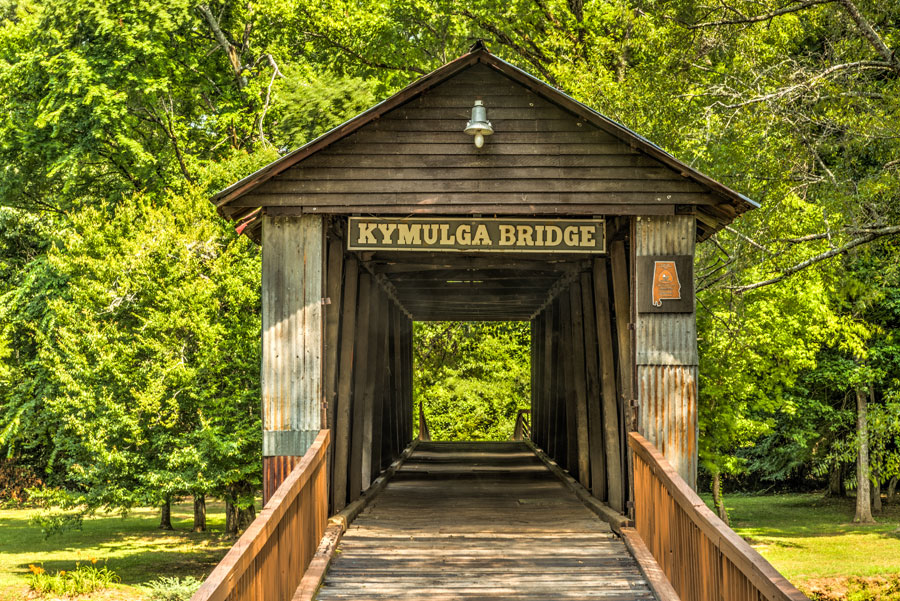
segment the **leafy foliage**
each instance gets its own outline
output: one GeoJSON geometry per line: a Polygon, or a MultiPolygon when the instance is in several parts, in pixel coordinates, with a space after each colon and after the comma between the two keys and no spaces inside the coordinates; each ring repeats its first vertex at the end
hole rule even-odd
{"type": "Polygon", "coordinates": [[[151,601],[189,601],[192,596],[203,582],[189,576],[184,578],[172,577],[163,577],[151,582],[147,585],[151,592],[148,598],[151,601]]]}
{"type": "Polygon", "coordinates": [[[86,565],[76,564],[75,570],[61,570],[54,574],[45,571],[42,566],[33,565],[29,566],[31,573],[26,577],[30,590],[40,595],[62,595],[71,596],[87,594],[106,589],[111,585],[120,581],[120,577],[106,566],[86,565]]]}
{"type": "Polygon", "coordinates": [[[528,408],[530,401],[530,325],[526,322],[416,322],[414,326],[414,398],[416,403],[422,401],[426,419],[433,440],[508,440],[512,435],[518,410],[528,408]]]}
{"type": "MultiPolygon", "coordinates": [[[[258,479],[258,258],[256,250],[218,221],[204,198],[467,50],[475,39],[485,39],[491,50],[643,134],[675,155],[763,204],[697,249],[701,457],[708,469],[750,482],[816,482],[837,467],[849,481],[856,440],[850,393],[863,387],[872,393],[870,435],[876,478],[897,474],[898,324],[897,227],[900,223],[900,68],[898,58],[900,3],[847,0],[814,3],[742,2],[727,5],[703,0],[592,2],[552,0],[402,0],[397,2],[272,0],[250,3],[159,1],[0,0],[0,300],[0,448],[39,470],[47,483],[92,505],[125,507],[194,492],[220,492],[246,504],[258,479]]],[[[418,324],[416,398],[423,398],[436,437],[507,437],[513,411],[527,399],[527,333],[522,324],[418,324]]]]}

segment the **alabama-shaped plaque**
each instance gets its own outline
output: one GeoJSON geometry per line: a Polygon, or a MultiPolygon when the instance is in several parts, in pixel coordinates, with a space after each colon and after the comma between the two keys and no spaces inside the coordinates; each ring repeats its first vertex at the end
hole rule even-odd
{"type": "Polygon", "coordinates": [[[637,256],[638,282],[638,307],[640,312],[686,313],[693,311],[693,261],[691,256],[637,256]]]}

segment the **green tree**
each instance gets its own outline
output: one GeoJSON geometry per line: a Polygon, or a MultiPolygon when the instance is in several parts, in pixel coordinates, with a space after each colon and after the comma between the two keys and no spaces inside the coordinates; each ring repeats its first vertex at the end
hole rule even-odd
{"type": "Polygon", "coordinates": [[[426,419],[433,440],[508,440],[512,435],[518,410],[530,408],[530,325],[526,322],[414,322],[414,399],[416,404],[422,400],[426,419]]]}

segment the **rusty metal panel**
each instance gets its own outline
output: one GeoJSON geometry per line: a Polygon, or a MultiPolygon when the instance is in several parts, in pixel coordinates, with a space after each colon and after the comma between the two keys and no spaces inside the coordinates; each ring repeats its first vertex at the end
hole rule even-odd
{"type": "Polygon", "coordinates": [[[638,369],[638,390],[640,401],[640,421],[642,434],[661,451],[665,457],[692,488],[696,486],[698,438],[697,411],[697,384],[698,366],[640,365],[638,369]]]}
{"type": "Polygon", "coordinates": [[[262,373],[263,456],[300,456],[310,447],[321,425],[323,316],[321,300],[323,291],[323,244],[322,217],[315,215],[283,217],[264,216],[263,229],[262,294],[262,373]]]}

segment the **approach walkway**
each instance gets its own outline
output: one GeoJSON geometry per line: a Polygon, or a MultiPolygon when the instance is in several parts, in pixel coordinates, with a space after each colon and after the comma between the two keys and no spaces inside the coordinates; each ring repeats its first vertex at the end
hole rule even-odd
{"type": "Polygon", "coordinates": [[[654,597],[637,564],[622,541],[573,494],[523,443],[420,443],[383,490],[352,523],[340,543],[317,597],[319,601],[392,599],[443,600],[490,599],[533,601],[559,599],[603,599],[609,601],[651,601],[654,597]]]}

